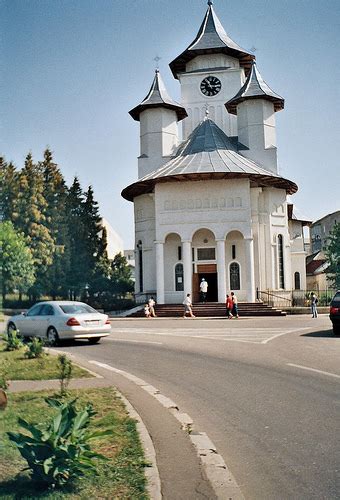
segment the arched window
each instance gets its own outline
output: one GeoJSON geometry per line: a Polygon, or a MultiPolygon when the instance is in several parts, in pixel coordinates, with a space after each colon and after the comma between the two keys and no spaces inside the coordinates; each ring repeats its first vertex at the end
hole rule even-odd
{"type": "Polygon", "coordinates": [[[295,272],[294,275],[294,286],[295,290],[300,290],[301,288],[300,278],[300,274],[299,272],[295,272]]]}
{"type": "Polygon", "coordinates": [[[278,260],[279,280],[279,288],[280,288],[284,289],[285,285],[284,274],[284,264],[283,243],[283,237],[280,233],[278,236],[278,260]]]}
{"type": "Polygon", "coordinates": [[[183,269],[183,264],[179,263],[175,266],[175,290],[178,291],[184,291],[183,269]]]}
{"type": "Polygon", "coordinates": [[[137,244],[138,261],[139,271],[139,291],[142,292],[143,292],[143,253],[142,242],[140,239],[137,244]]]}
{"type": "Polygon", "coordinates": [[[240,268],[238,263],[234,262],[233,261],[230,265],[230,289],[233,290],[240,290],[240,268]]]}

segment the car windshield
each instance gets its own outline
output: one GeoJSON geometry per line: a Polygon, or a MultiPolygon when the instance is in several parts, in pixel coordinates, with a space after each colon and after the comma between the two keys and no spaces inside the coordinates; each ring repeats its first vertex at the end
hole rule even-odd
{"type": "Polygon", "coordinates": [[[333,297],[332,302],[332,304],[340,305],[340,293],[338,293],[333,297]]]}
{"type": "Polygon", "coordinates": [[[80,314],[93,313],[97,313],[97,311],[90,306],[86,304],[66,304],[68,305],[62,304],[64,305],[59,305],[62,310],[65,314],[80,314]]]}

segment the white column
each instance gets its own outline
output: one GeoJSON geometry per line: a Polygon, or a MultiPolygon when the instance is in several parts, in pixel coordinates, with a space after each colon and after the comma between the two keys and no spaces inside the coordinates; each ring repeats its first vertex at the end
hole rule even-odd
{"type": "Polygon", "coordinates": [[[157,303],[160,304],[165,304],[164,283],[164,246],[163,242],[155,242],[156,252],[156,281],[157,303]]]}
{"type": "Polygon", "coordinates": [[[182,244],[183,261],[184,281],[184,295],[185,297],[188,293],[192,294],[192,250],[191,241],[183,241],[182,244]]]}
{"type": "Polygon", "coordinates": [[[247,285],[247,302],[255,302],[255,287],[254,264],[254,257],[253,242],[253,238],[245,238],[246,260],[247,285]]]}
{"type": "Polygon", "coordinates": [[[226,275],[225,252],[225,239],[221,240],[216,240],[217,244],[217,268],[218,290],[218,301],[225,303],[226,297],[226,275]]]}

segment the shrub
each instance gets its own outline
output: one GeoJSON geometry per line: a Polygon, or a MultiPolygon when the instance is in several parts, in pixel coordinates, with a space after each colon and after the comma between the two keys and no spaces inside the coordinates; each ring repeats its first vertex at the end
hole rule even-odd
{"type": "Polygon", "coordinates": [[[87,404],[83,410],[76,409],[76,399],[63,403],[55,399],[45,399],[48,405],[56,409],[57,413],[49,423],[37,425],[31,424],[19,417],[18,421],[25,431],[32,434],[8,432],[9,439],[16,444],[19,451],[28,464],[32,479],[44,487],[61,487],[89,473],[96,474],[96,464],[94,459],[106,460],[106,458],[92,451],[89,443],[91,439],[111,434],[111,431],[102,431],[91,433],[88,430],[91,418],[95,415],[91,404],[87,404]]]}
{"type": "Polygon", "coordinates": [[[9,363],[3,360],[2,360],[0,364],[0,389],[2,389],[4,390],[8,389],[9,383],[7,377],[9,363]]]}
{"type": "Polygon", "coordinates": [[[39,358],[43,357],[44,353],[44,342],[40,339],[36,337],[32,337],[34,338],[27,344],[27,349],[25,353],[25,357],[30,359],[39,358]]]}
{"type": "Polygon", "coordinates": [[[21,338],[20,337],[20,331],[13,328],[9,328],[8,333],[3,335],[3,339],[5,343],[5,350],[8,351],[12,351],[21,349],[23,347],[23,343],[21,338]]]}
{"type": "Polygon", "coordinates": [[[62,354],[58,356],[59,379],[60,383],[60,393],[61,397],[66,395],[68,386],[70,381],[72,377],[72,370],[73,368],[72,361],[68,359],[66,355],[62,354]]]}

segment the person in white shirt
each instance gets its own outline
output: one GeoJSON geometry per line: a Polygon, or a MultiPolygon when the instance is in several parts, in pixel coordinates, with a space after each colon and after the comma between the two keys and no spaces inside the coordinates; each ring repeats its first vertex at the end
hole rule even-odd
{"type": "Polygon", "coordinates": [[[200,298],[201,302],[205,303],[206,301],[208,288],[208,284],[204,277],[202,279],[200,285],[200,298]]]}
{"type": "Polygon", "coordinates": [[[154,307],[156,303],[153,297],[151,297],[148,302],[150,315],[152,317],[156,317],[155,311],[154,307]]]}
{"type": "Polygon", "coordinates": [[[192,311],[192,302],[190,297],[190,293],[189,292],[183,302],[184,308],[184,313],[183,318],[186,318],[186,316],[188,313],[190,317],[195,317],[192,311]]]}

